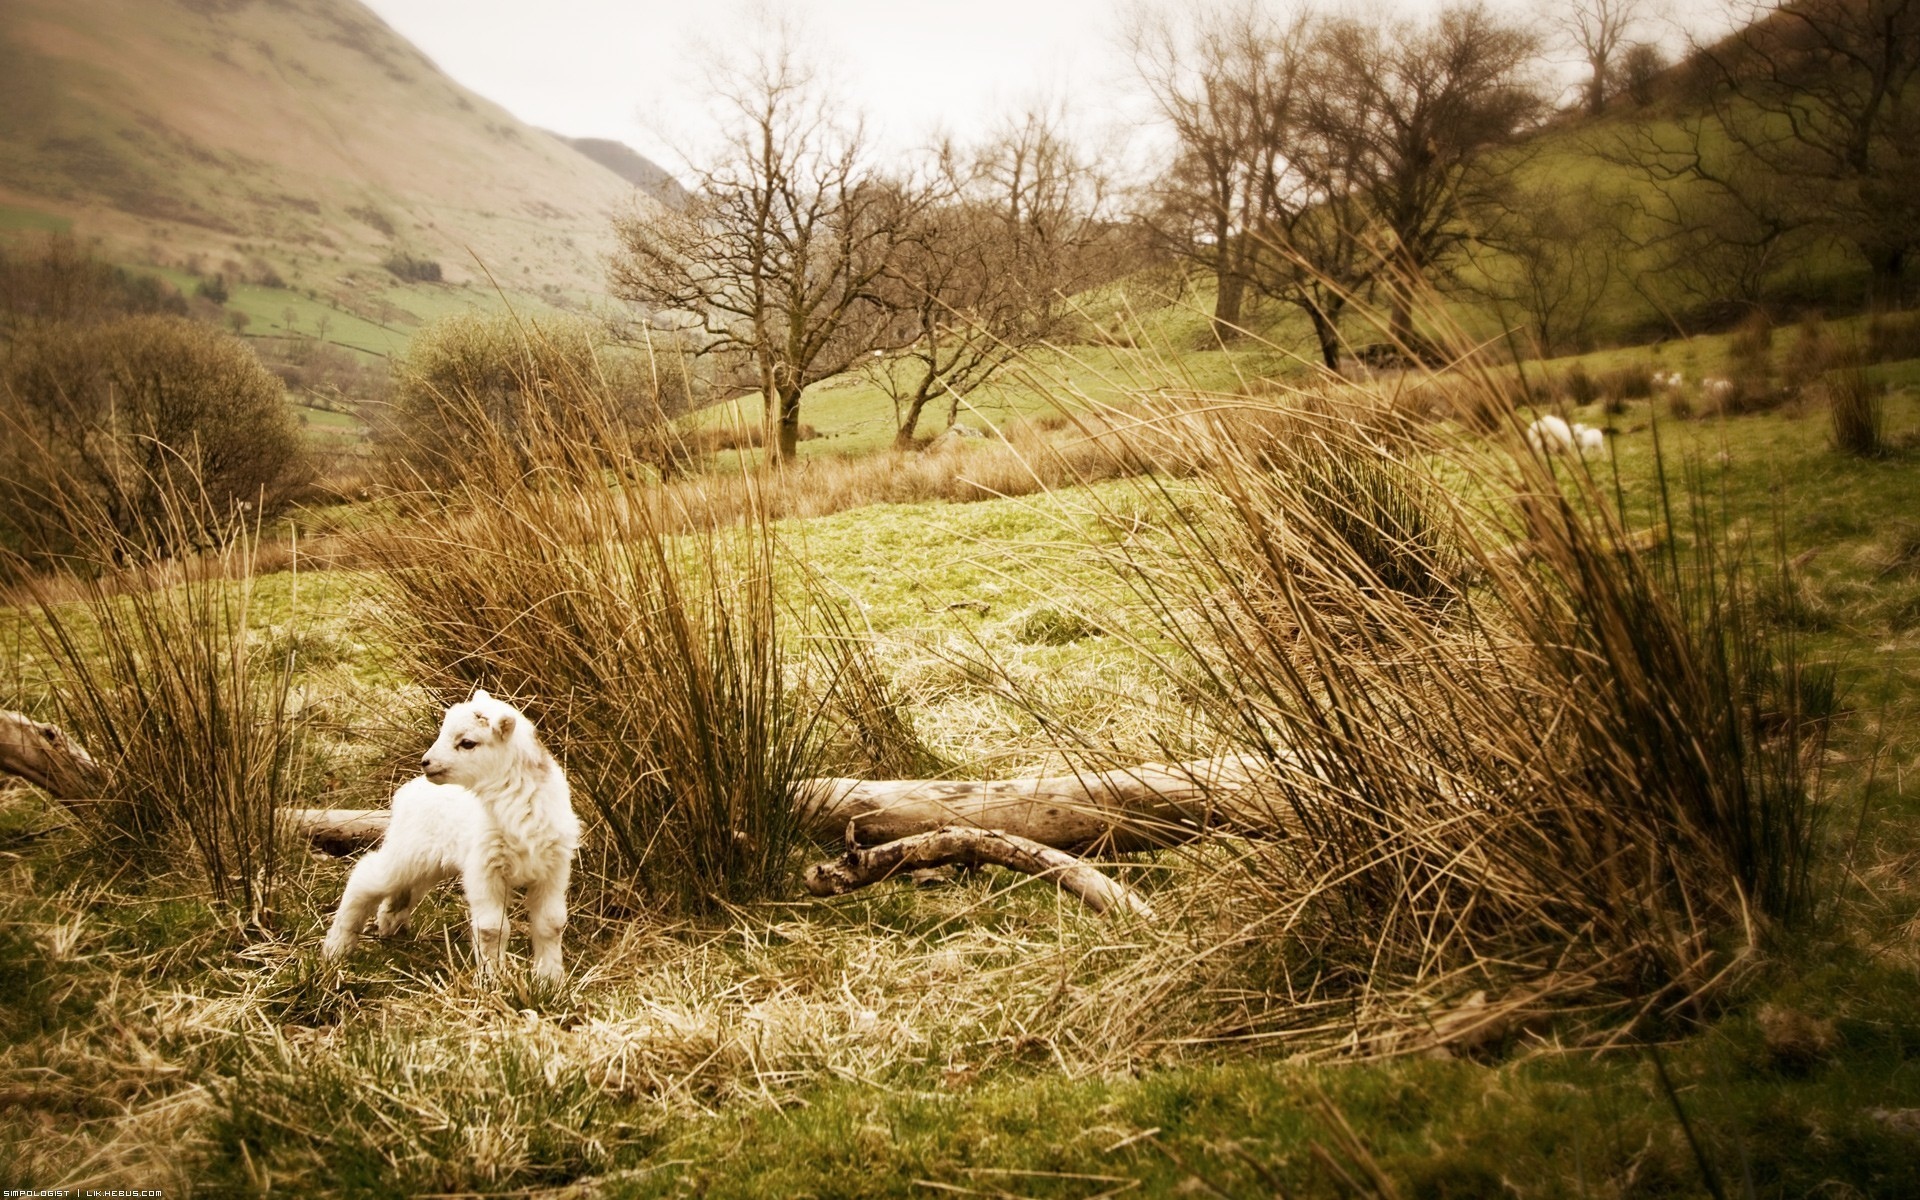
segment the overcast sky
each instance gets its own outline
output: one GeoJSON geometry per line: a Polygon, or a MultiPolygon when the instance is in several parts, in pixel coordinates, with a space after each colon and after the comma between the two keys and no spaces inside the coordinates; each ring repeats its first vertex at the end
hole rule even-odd
{"type": "MultiPolygon", "coordinates": [[[[815,55],[848,97],[863,107],[880,144],[896,151],[922,145],[936,128],[963,139],[982,133],[1002,115],[1029,104],[1065,101],[1081,134],[1097,136],[1140,124],[1147,114],[1134,107],[1128,62],[1116,44],[1126,0],[364,0],[383,18],[460,82],[533,124],[570,135],[620,139],[685,178],[684,161],[675,149],[694,153],[715,134],[701,87],[703,61],[741,40],[752,27],[755,7],[783,15],[804,30],[815,55]]],[[[1677,46],[1676,20],[1697,22],[1721,0],[1649,0],[1647,35],[1677,46]]],[[[1431,12],[1442,0],[1329,0],[1322,7],[1346,11],[1431,12]]],[[[1543,13],[1567,0],[1490,0],[1508,13],[1543,13]]],[[[1190,0],[1159,0],[1178,10],[1190,0]]]]}
{"type": "MultiPolygon", "coordinates": [[[[370,7],[460,82],[530,123],[574,136],[616,137],[677,173],[682,167],[673,147],[695,148],[712,133],[700,87],[702,46],[724,47],[748,25],[751,9],[739,0],[366,0],[370,7]]],[[[1073,98],[1109,109],[1122,64],[1113,46],[1123,3],[1115,0],[788,0],[769,7],[798,19],[823,64],[846,93],[863,106],[881,143],[896,149],[921,143],[936,126],[961,137],[981,132],[1000,112],[1038,100],[1073,98]]]]}

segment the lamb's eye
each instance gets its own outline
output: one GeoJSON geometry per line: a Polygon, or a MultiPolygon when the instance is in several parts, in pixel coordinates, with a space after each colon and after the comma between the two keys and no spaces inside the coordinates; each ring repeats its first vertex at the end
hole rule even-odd
{"type": "Polygon", "coordinates": [[[457,748],[464,751],[473,749],[478,744],[470,739],[462,739],[457,744],[457,748]]]}

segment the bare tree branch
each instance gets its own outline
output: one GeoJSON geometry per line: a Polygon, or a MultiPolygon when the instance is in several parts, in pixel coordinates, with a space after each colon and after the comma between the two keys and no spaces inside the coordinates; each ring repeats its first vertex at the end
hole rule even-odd
{"type": "Polygon", "coordinates": [[[1150,920],[1154,914],[1148,903],[1123,885],[1067,853],[1009,833],[962,826],[947,826],[867,849],[850,842],[842,858],[808,867],[804,877],[805,887],[815,897],[841,895],[913,871],[954,864],[967,866],[996,865],[1048,880],[1098,914],[1118,910],[1150,920]]]}

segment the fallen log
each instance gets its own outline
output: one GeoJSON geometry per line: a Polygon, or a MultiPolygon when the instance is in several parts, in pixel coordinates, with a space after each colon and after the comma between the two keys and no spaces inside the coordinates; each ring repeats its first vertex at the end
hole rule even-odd
{"type": "MultiPolygon", "coordinates": [[[[799,816],[809,835],[829,846],[850,834],[856,846],[875,846],[949,827],[995,830],[1070,853],[1131,853],[1186,844],[1205,832],[1227,830],[1252,835],[1270,834],[1284,823],[1256,784],[1273,769],[1261,758],[1230,756],[1169,765],[1154,763],[1103,772],[1005,781],[873,780],[827,777],[806,780],[794,790],[799,816]]],[[[385,830],[387,810],[289,809],[282,815],[288,825],[328,852],[341,853],[376,842],[385,830]]]]}
{"type": "Polygon", "coordinates": [[[822,897],[841,895],[914,871],[947,865],[996,865],[1048,880],[1101,915],[1117,909],[1148,920],[1154,915],[1150,906],[1124,885],[1062,851],[1016,835],[964,826],[947,826],[864,849],[849,836],[846,852],[838,859],[808,867],[803,879],[809,894],[822,897]]]}
{"type": "MultiPolygon", "coordinates": [[[[807,833],[829,846],[850,833],[856,846],[876,846],[950,827],[995,830],[1073,854],[1137,852],[1185,844],[1212,830],[1270,837],[1289,823],[1270,801],[1274,763],[1254,756],[1229,756],[1171,764],[1149,763],[1106,771],[1002,781],[808,779],[796,787],[793,798],[807,833]]],[[[99,769],[92,758],[56,728],[17,713],[0,711],[0,770],[28,779],[61,800],[98,795],[99,769]]],[[[280,814],[287,827],[329,853],[344,854],[379,841],[389,817],[387,809],[287,809],[280,814]]]]}
{"type": "Polygon", "coordinates": [[[292,808],[282,810],[279,815],[282,827],[290,832],[304,836],[315,848],[337,857],[344,856],[376,843],[384,836],[390,819],[390,809],[328,809],[292,808]]]}
{"type": "Polygon", "coordinates": [[[803,825],[820,840],[831,841],[850,831],[856,845],[883,844],[948,826],[1000,830],[1053,848],[1078,853],[1131,853],[1185,844],[1211,830],[1271,834],[1282,822],[1260,782],[1272,779],[1273,766],[1253,756],[1229,756],[1172,764],[1150,763],[1107,771],[1001,781],[811,779],[798,788],[796,799],[803,825]]]}

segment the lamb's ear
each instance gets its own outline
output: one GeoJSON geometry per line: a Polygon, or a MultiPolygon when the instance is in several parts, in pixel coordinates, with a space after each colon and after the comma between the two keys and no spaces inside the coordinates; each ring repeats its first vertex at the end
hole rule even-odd
{"type": "Polygon", "coordinates": [[[489,702],[493,699],[488,692],[483,689],[476,689],[470,699],[470,703],[489,702]]]}
{"type": "Polygon", "coordinates": [[[498,715],[493,724],[498,738],[503,741],[511,737],[517,725],[516,717],[510,713],[498,715]]]}

